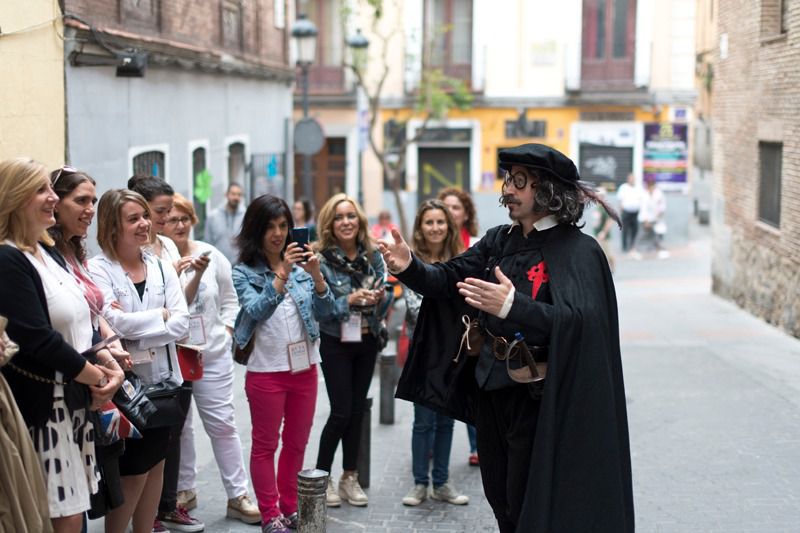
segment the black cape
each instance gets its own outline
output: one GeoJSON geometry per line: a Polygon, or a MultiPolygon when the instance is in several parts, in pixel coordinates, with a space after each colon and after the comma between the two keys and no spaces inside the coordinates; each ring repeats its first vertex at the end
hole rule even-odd
{"type": "MultiPolygon", "coordinates": [[[[606,257],[595,240],[574,226],[560,225],[550,230],[541,250],[548,267],[553,305],[553,320],[549,347],[547,379],[540,410],[523,508],[517,528],[518,533],[573,533],[588,532],[633,533],[634,519],[628,427],[620,352],[618,317],[615,290],[606,257]]],[[[474,421],[475,396],[479,392],[474,376],[475,358],[461,357],[454,363],[462,332],[461,316],[468,307],[460,298],[451,294],[446,298],[425,298],[396,394],[399,398],[419,403],[436,411],[469,423],[474,421]]],[[[430,268],[449,269],[448,265],[424,265],[416,258],[411,267],[396,277],[424,296],[423,271],[430,268]]],[[[491,229],[485,237],[486,265],[491,261],[489,255],[500,255],[509,225],[491,229]]]]}

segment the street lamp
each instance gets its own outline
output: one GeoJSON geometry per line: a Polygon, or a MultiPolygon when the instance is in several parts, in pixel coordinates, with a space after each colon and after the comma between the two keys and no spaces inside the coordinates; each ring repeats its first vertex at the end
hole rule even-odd
{"type": "MultiPolygon", "coordinates": [[[[357,76],[357,112],[359,132],[357,168],[357,197],[359,204],[363,205],[363,183],[362,154],[366,147],[368,131],[368,113],[366,100],[365,89],[361,83],[361,78],[357,76]]],[[[368,39],[362,34],[361,29],[357,29],[356,34],[348,38],[346,42],[348,46],[352,49],[352,65],[354,70],[365,68],[367,57],[367,49],[369,45],[368,39]]]]}
{"type": "MultiPolygon", "coordinates": [[[[296,63],[301,69],[301,83],[303,114],[303,118],[307,119],[309,114],[308,91],[308,70],[315,58],[318,31],[314,23],[307,18],[305,14],[300,14],[292,27],[291,35],[295,42],[297,54],[296,63]]],[[[303,165],[302,178],[304,193],[309,198],[313,198],[313,181],[311,169],[311,154],[303,153],[303,165]]]]}

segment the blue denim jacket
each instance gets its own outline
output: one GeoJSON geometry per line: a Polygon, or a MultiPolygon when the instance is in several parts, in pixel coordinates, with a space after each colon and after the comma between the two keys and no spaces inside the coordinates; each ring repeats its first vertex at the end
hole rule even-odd
{"type": "MultiPolygon", "coordinates": [[[[233,282],[240,304],[240,309],[234,325],[234,340],[242,348],[248,343],[260,321],[268,319],[284,299],[284,295],[275,290],[273,283],[275,275],[265,264],[260,263],[253,267],[245,264],[237,264],[232,271],[233,282]]],[[[327,286],[325,293],[321,295],[316,293],[312,276],[299,267],[294,265],[285,288],[296,304],[310,341],[314,343],[319,337],[319,329],[316,321],[330,318],[333,312],[334,300],[331,290],[327,286]]]]}
{"type": "MultiPolygon", "coordinates": [[[[341,324],[347,320],[351,313],[348,296],[353,290],[350,276],[347,272],[337,269],[321,256],[320,269],[335,299],[333,313],[325,318],[319,316],[319,325],[322,332],[337,338],[341,338],[341,324]]],[[[375,314],[366,315],[367,322],[371,333],[377,337],[382,327],[382,323],[392,299],[387,296],[376,308],[375,314]]],[[[382,256],[378,250],[374,250],[370,259],[371,264],[376,276],[380,280],[380,284],[376,284],[376,288],[385,282],[386,274],[385,264],[382,256]]]]}

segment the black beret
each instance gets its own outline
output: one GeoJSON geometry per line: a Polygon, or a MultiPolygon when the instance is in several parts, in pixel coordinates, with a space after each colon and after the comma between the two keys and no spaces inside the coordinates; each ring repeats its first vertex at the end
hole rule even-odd
{"type": "Polygon", "coordinates": [[[500,150],[498,157],[500,169],[510,171],[511,167],[516,165],[546,172],[567,183],[576,185],[580,178],[576,167],[572,160],[556,149],[542,144],[530,143],[511,148],[500,150]]]}

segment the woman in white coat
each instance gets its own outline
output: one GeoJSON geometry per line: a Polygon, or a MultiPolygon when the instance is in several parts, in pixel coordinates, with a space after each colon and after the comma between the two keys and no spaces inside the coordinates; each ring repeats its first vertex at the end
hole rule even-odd
{"type": "MultiPolygon", "coordinates": [[[[231,333],[240,306],[233,285],[230,261],[216,248],[207,243],[190,239],[191,228],[198,222],[192,202],[179,194],[174,194],[172,212],[166,224],[165,233],[176,245],[181,257],[180,264],[184,265],[182,279],[192,325],[189,344],[199,345],[202,349],[203,367],[202,378],[193,382],[193,397],[206,432],[210,438],[213,451],[227,495],[226,515],[252,525],[261,522],[261,513],[248,494],[249,489],[248,476],[244,466],[241,443],[237,430],[233,400],[234,369],[231,354],[231,333]]],[[[190,409],[181,437],[180,468],[178,483],[178,505],[191,509],[197,505],[196,478],[196,461],[192,413],[190,409]]]]}
{"type": "MultiPolygon", "coordinates": [[[[103,195],[98,205],[98,242],[103,252],[89,261],[91,275],[104,296],[104,316],[123,336],[133,364],[133,370],[145,384],[162,382],[171,376],[179,382],[183,381],[177,359],[174,342],[188,334],[189,315],[178,277],[174,269],[151,254],[142,252],[141,247],[149,242],[151,227],[149,206],[142,196],[129,190],[110,190],[103,195]]],[[[143,439],[126,441],[126,449],[120,460],[120,471],[125,502],[106,516],[106,533],[124,532],[132,517],[134,533],[151,533],[162,488],[164,459],[169,448],[179,443],[170,441],[170,426],[142,430],[143,439]]]]}

